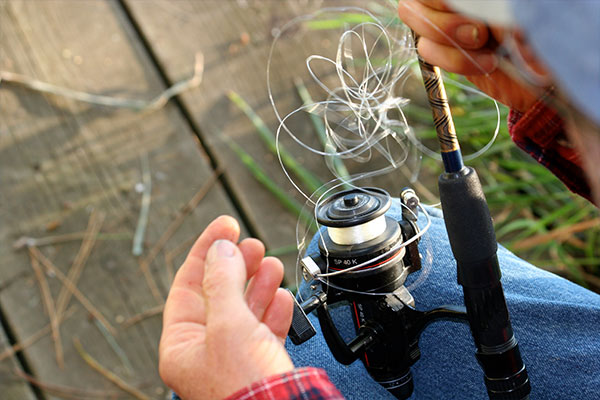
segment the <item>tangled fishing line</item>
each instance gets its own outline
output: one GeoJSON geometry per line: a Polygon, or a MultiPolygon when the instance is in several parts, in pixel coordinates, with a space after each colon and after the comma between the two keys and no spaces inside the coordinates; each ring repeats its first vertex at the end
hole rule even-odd
{"type": "MultiPolygon", "coordinates": [[[[383,20],[367,10],[355,7],[322,8],[311,14],[298,17],[287,23],[275,33],[267,67],[267,81],[270,101],[279,122],[276,137],[279,162],[284,173],[290,182],[306,199],[302,213],[309,215],[317,226],[320,238],[321,228],[316,221],[316,210],[325,198],[342,188],[357,188],[357,181],[389,173],[410,161],[415,167],[412,179],[416,180],[422,155],[439,158],[439,154],[425,146],[416,136],[404,111],[410,100],[402,95],[416,60],[414,42],[409,29],[396,19],[390,18],[383,20]],[[305,104],[287,113],[280,112],[271,83],[271,66],[275,50],[284,36],[303,29],[320,28],[332,21],[331,15],[346,16],[331,58],[316,53],[305,58],[306,71],[313,87],[319,90],[321,95],[320,100],[305,104]],[[286,134],[305,150],[323,157],[334,178],[314,193],[305,193],[290,175],[279,153],[281,133],[286,134]],[[325,139],[322,148],[313,147],[291,127],[290,119],[304,113],[319,118],[324,128],[325,139]],[[350,160],[367,166],[376,157],[385,160],[386,165],[352,174],[341,174],[336,161],[350,160]]],[[[324,280],[333,275],[347,273],[396,253],[409,243],[405,242],[374,259],[345,270],[320,274],[319,279],[324,280]]],[[[310,232],[308,227],[302,228],[299,217],[296,233],[299,256],[304,252],[310,232]]],[[[411,286],[418,284],[425,279],[431,266],[431,249],[426,249],[422,255],[425,262],[421,275],[411,286]]],[[[498,117],[498,124],[491,140],[480,150],[465,159],[477,157],[491,146],[499,130],[500,116],[498,105],[494,101],[498,117]]],[[[424,206],[419,208],[427,219],[418,235],[410,240],[416,240],[423,236],[429,227],[431,221],[424,206]]],[[[481,93],[458,82],[452,82],[467,91],[481,93]]]]}

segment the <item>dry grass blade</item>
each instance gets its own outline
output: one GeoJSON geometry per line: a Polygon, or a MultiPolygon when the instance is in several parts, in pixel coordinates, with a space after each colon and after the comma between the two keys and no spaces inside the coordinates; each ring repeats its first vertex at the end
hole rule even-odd
{"type": "Polygon", "coordinates": [[[150,400],[150,398],[138,389],[130,385],[113,373],[104,367],[88,353],[83,348],[80,342],[77,338],[73,338],[73,342],[77,351],[82,358],[88,365],[106,378],[118,387],[131,395],[137,399],[142,400],[150,400]]]}
{"type": "Polygon", "coordinates": [[[45,275],[40,265],[38,258],[33,255],[33,250],[29,247],[29,254],[32,268],[34,271],[42,296],[43,303],[49,318],[50,322],[55,350],[56,361],[60,369],[64,369],[64,358],[61,338],[60,335],[60,325],[58,320],[54,301],[51,295],[50,289],[45,275]]]}
{"type": "Polygon", "coordinates": [[[590,220],[584,221],[568,226],[559,228],[547,233],[534,236],[524,240],[522,240],[512,246],[512,250],[522,250],[529,249],[552,240],[565,241],[569,239],[572,234],[596,227],[600,226],[600,218],[595,218],[590,220]]]}
{"type": "Polygon", "coordinates": [[[40,381],[32,376],[27,374],[19,369],[15,369],[14,372],[17,376],[25,380],[35,386],[43,390],[49,394],[60,398],[77,400],[86,399],[105,399],[123,397],[120,392],[115,392],[85,389],[54,384],[40,381]]]}
{"type": "MultiPolygon", "coordinates": [[[[51,324],[49,324],[44,327],[27,338],[19,342],[4,350],[0,355],[0,362],[12,356],[16,353],[25,349],[35,343],[52,331],[51,324]]],[[[74,308],[70,308],[62,317],[59,317],[59,322],[65,321],[73,314],[75,310],[74,308]]]]}
{"type": "MultiPolygon", "coordinates": [[[[75,286],[76,286],[88,258],[96,241],[97,235],[99,232],[104,218],[103,214],[93,211],[92,212],[89,219],[88,226],[86,230],[86,235],[82,242],[81,246],[70,270],[69,271],[67,279],[75,286]]],[[[72,292],[65,286],[60,291],[57,302],[57,315],[61,315],[66,308],[71,298],[72,292]]]]}
{"type": "Polygon", "coordinates": [[[123,322],[122,327],[127,328],[153,316],[161,314],[164,308],[164,304],[159,306],[156,306],[143,312],[132,317],[123,322]]]}
{"type": "Polygon", "coordinates": [[[150,266],[152,262],[164,247],[166,243],[183,223],[187,215],[193,211],[210,190],[223,171],[219,167],[208,180],[194,195],[181,210],[149,252],[148,256],[140,260],[140,268],[144,274],[149,287],[157,301],[161,304],[165,301],[162,296],[150,271],[150,266]]]}
{"type": "Polygon", "coordinates": [[[37,258],[44,267],[56,275],[63,285],[71,294],[75,296],[88,312],[103,324],[111,334],[116,335],[116,330],[108,321],[97,309],[61,271],[35,247],[31,247],[32,254],[37,258]]]}

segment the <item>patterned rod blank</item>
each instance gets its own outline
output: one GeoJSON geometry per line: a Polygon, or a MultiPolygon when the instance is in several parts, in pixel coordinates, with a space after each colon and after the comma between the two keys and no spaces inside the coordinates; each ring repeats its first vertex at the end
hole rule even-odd
{"type": "MultiPolygon", "coordinates": [[[[446,172],[459,172],[464,166],[456,133],[441,73],[439,67],[431,65],[425,61],[419,56],[418,58],[421,71],[430,106],[433,114],[434,123],[441,149],[442,159],[446,172]]],[[[418,36],[413,32],[415,44],[415,49],[418,42],[418,36]]]]}
{"type": "Polygon", "coordinates": [[[455,151],[460,149],[453,121],[451,114],[447,96],[439,67],[431,65],[423,60],[419,57],[419,63],[421,70],[430,105],[433,113],[434,122],[442,152],[448,152],[455,151]]]}

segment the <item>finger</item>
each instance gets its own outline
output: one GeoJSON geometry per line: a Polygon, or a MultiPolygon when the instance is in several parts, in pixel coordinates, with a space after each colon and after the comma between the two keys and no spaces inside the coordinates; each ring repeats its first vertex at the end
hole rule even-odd
{"type": "Polygon", "coordinates": [[[188,256],[198,257],[196,258],[204,259],[210,246],[218,239],[224,239],[232,242],[237,243],[240,233],[240,228],[238,223],[232,216],[222,215],[209,224],[209,225],[194,244],[191,249],[188,256]]]}
{"type": "Polygon", "coordinates": [[[212,222],[208,226],[196,241],[192,247],[182,266],[177,272],[171,288],[186,288],[201,294],[202,283],[204,274],[204,260],[209,247],[218,239],[222,239],[237,242],[240,230],[239,225],[234,218],[227,216],[220,216],[212,222]]]}
{"type": "Polygon", "coordinates": [[[266,324],[275,335],[282,340],[285,340],[291,324],[293,311],[293,300],[289,292],[282,288],[279,288],[265,312],[262,322],[266,324]]]}
{"type": "Polygon", "coordinates": [[[244,259],[242,254],[238,247],[233,242],[226,240],[217,240],[209,249],[206,256],[204,278],[202,284],[202,291],[204,299],[206,303],[206,316],[207,324],[213,319],[231,318],[232,314],[246,307],[244,297],[244,289],[246,281],[246,268],[244,259]]]}
{"type": "Polygon", "coordinates": [[[489,73],[495,70],[498,65],[498,60],[496,55],[490,51],[485,50],[473,51],[460,50],[453,47],[443,45],[422,37],[418,46],[418,51],[421,57],[428,62],[450,72],[458,73],[464,75],[480,75],[489,73]]]}
{"type": "Polygon", "coordinates": [[[201,294],[204,274],[204,260],[209,247],[216,239],[225,239],[237,242],[239,235],[239,226],[236,220],[228,216],[222,216],[212,221],[196,241],[183,264],[176,274],[163,311],[163,325],[166,329],[169,325],[179,322],[205,323],[205,311],[204,300],[201,294]]]}
{"type": "Polygon", "coordinates": [[[265,311],[273,299],[276,292],[283,279],[284,271],[284,267],[280,260],[273,257],[267,257],[262,262],[259,269],[251,280],[246,290],[245,298],[249,308],[254,314],[259,321],[263,318],[265,311]]]}
{"type": "Polygon", "coordinates": [[[485,75],[466,76],[466,78],[488,95],[504,104],[510,108],[521,112],[525,112],[531,108],[537,101],[543,93],[541,91],[535,91],[532,86],[523,86],[520,82],[516,81],[506,74],[499,68],[491,74],[485,75]]]}
{"type": "Polygon", "coordinates": [[[444,0],[418,0],[422,3],[428,7],[436,10],[443,11],[451,11],[452,9],[448,6],[444,0]]]}
{"type": "Polygon", "coordinates": [[[451,46],[459,45],[467,49],[478,49],[485,45],[488,39],[489,32],[487,27],[483,22],[470,19],[459,14],[451,12],[440,11],[429,7],[416,0],[407,0],[399,3],[398,12],[401,20],[415,31],[420,36],[444,45],[451,46]]]}
{"type": "Polygon", "coordinates": [[[240,242],[238,246],[244,258],[246,265],[246,269],[248,278],[251,278],[257,272],[264,257],[265,253],[265,247],[263,243],[259,240],[252,238],[247,238],[240,242]]]}

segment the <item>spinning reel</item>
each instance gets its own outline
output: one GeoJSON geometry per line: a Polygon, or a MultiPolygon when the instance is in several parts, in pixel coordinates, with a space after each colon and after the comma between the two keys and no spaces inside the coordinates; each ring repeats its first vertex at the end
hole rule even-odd
{"type": "Polygon", "coordinates": [[[397,221],[385,214],[391,206],[390,196],[383,189],[363,188],[338,192],[327,199],[317,208],[317,221],[324,226],[319,243],[319,253],[308,255],[301,261],[304,279],[311,284],[312,294],[301,305],[296,303],[292,325],[289,335],[295,345],[301,344],[317,333],[305,314],[316,311],[326,343],[337,361],[347,365],[360,358],[370,375],[397,398],[406,400],[413,392],[413,381],[410,368],[420,357],[418,342],[420,334],[429,323],[441,319],[467,319],[466,310],[460,307],[446,307],[424,312],[416,310],[414,298],[404,285],[408,275],[421,269],[421,261],[418,248],[420,236],[417,224],[419,200],[412,189],[406,189],[401,193],[402,219],[397,221]],[[335,324],[328,309],[336,303],[346,303],[350,310],[357,336],[346,343],[335,324]]]}

